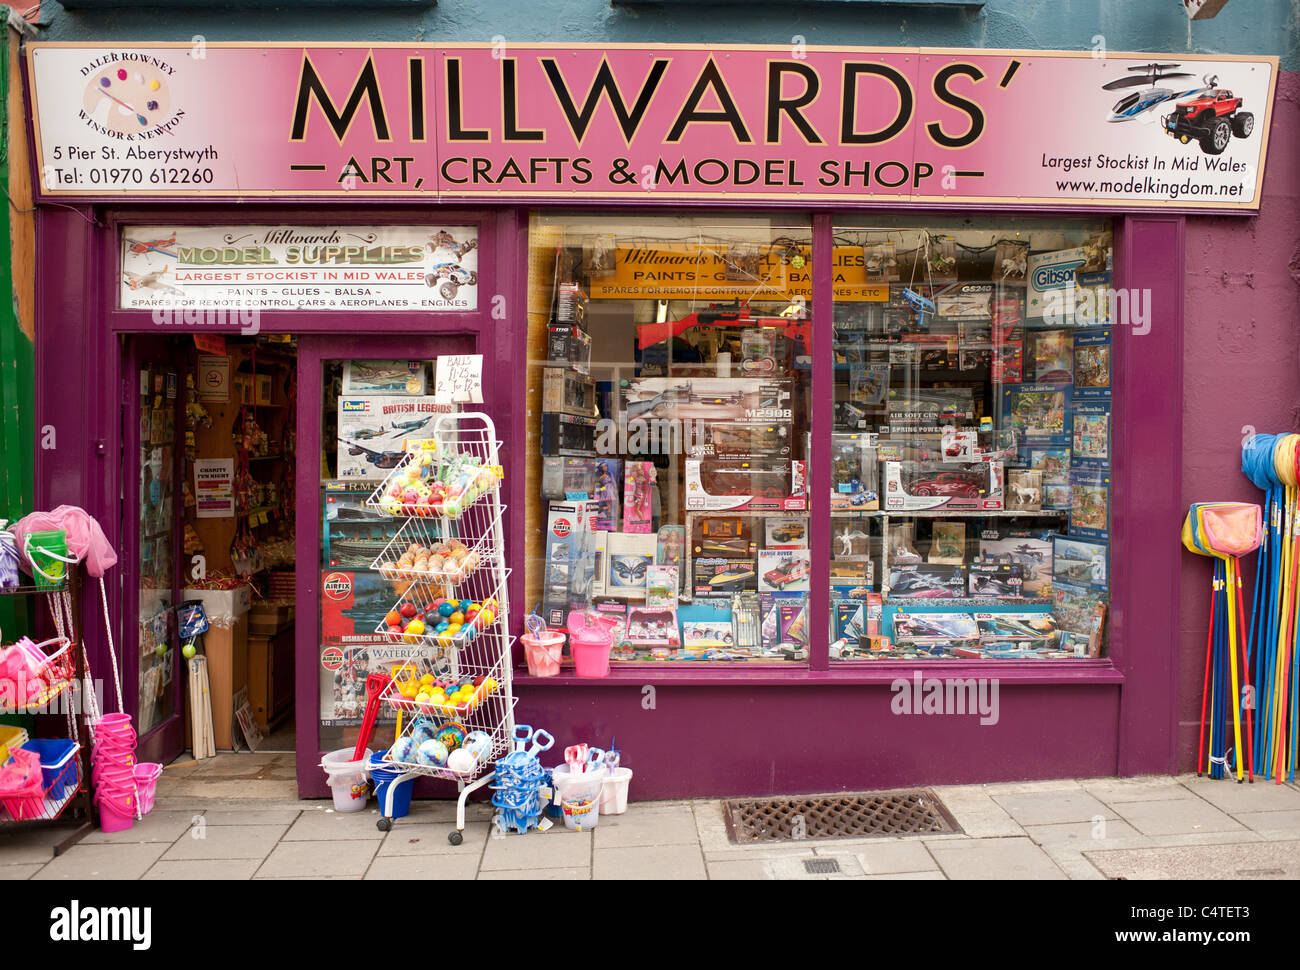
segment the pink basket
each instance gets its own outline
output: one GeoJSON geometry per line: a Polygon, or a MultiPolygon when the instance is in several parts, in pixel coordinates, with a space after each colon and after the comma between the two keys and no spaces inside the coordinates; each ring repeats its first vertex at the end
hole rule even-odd
{"type": "Polygon", "coordinates": [[[139,805],[141,814],[147,814],[153,809],[156,792],[156,785],[163,771],[163,765],[159,763],[143,763],[135,766],[134,776],[139,798],[139,805]]]}

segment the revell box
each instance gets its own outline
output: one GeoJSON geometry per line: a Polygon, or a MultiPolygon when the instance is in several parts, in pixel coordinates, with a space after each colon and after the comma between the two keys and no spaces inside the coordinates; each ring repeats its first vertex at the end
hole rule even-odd
{"type": "Polygon", "coordinates": [[[1003,463],[998,461],[965,463],[945,462],[891,462],[885,462],[885,509],[892,511],[913,511],[931,509],[971,509],[987,511],[1000,510],[1004,507],[1003,463]]]}

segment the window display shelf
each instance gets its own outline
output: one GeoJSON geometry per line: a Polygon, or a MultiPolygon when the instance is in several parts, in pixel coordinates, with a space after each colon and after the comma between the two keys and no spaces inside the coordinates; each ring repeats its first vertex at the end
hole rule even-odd
{"type": "Polygon", "coordinates": [[[1035,511],[1017,510],[956,510],[931,509],[927,510],[898,511],[876,510],[833,510],[830,515],[834,518],[909,518],[913,517],[926,518],[1034,518],[1045,517],[1062,518],[1068,515],[1067,510],[1039,510],[1035,511]]]}

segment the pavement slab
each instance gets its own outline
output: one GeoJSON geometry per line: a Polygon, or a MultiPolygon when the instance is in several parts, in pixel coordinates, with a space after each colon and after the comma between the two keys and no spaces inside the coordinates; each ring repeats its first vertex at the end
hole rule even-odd
{"type": "Polygon", "coordinates": [[[1228,880],[1249,879],[1279,879],[1294,880],[1300,877],[1300,841],[1215,845],[1177,846],[1123,850],[1101,850],[1084,853],[1088,859],[1110,878],[1157,880],[1216,879],[1228,880]]]}

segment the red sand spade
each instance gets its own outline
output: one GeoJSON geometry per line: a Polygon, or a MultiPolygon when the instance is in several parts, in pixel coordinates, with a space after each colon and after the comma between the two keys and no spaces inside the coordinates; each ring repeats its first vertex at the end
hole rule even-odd
{"type": "Polygon", "coordinates": [[[352,760],[361,761],[365,756],[366,747],[372,734],[381,704],[382,694],[392,681],[391,676],[381,673],[370,673],[366,680],[367,704],[357,743],[352,760]]]}

